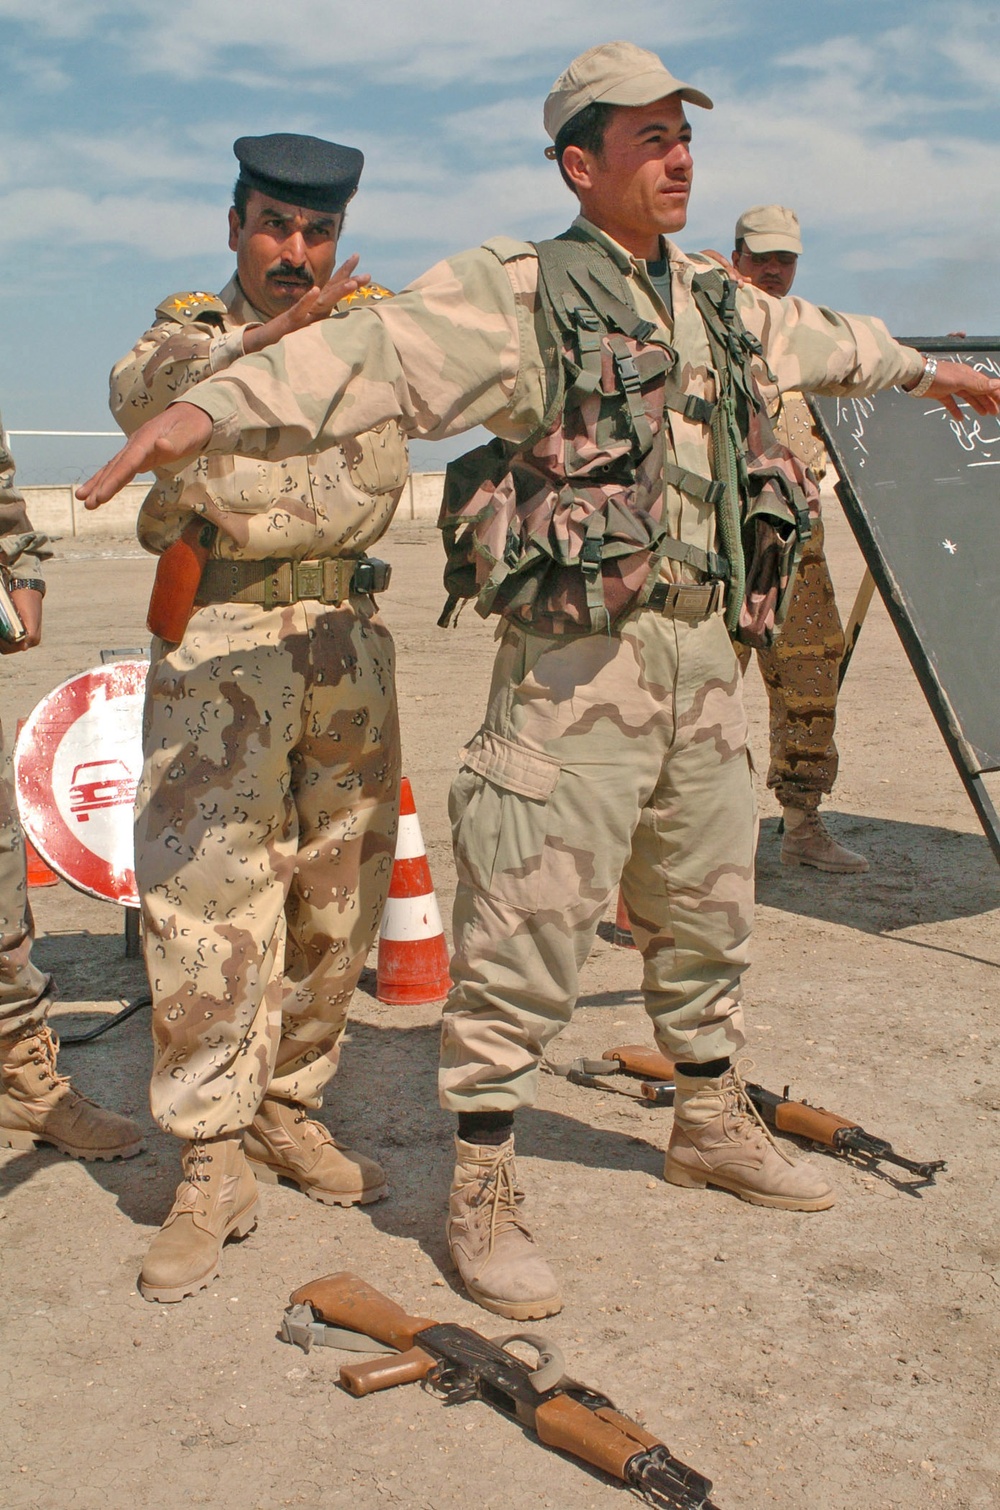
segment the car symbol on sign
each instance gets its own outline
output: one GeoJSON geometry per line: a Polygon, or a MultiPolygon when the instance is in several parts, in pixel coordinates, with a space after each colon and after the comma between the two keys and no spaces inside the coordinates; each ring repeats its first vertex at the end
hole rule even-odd
{"type": "Polygon", "coordinates": [[[121,805],[132,805],[135,799],[136,781],[123,761],[116,759],[86,762],[74,767],[70,792],[70,809],[80,823],[88,821],[90,811],[121,805]]]}

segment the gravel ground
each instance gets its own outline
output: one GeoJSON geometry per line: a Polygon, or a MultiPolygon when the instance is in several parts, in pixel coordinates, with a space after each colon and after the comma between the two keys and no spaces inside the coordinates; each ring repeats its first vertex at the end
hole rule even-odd
{"type": "MultiPolygon", "coordinates": [[[[670,1113],[545,1077],[538,1106],[518,1120],[529,1220],[563,1276],[566,1310],[543,1327],[563,1347],[571,1373],[598,1387],[712,1478],[722,1510],[877,1510],[934,1506],[986,1510],[1000,1501],[996,1392],[1000,1242],[996,1196],[1000,1085],[995,1017],[1000,875],[883,609],[876,605],[865,628],[840,706],[841,779],[829,808],[832,831],[873,859],[870,876],[841,878],[779,868],[774,803],[762,792],[757,945],[747,987],[754,1077],[851,1115],[913,1156],[948,1158],[948,1171],[926,1190],[825,1157],[838,1191],[834,1209],[812,1216],[760,1210],[719,1193],[681,1192],[661,1180],[670,1113]]],[[[178,1307],[145,1304],[134,1286],[144,1247],[168,1207],[177,1175],[175,1143],[152,1126],[144,1095],[150,1052],[145,1014],[62,1059],[84,1089],[144,1122],[147,1151],[125,1165],[79,1164],[52,1152],[0,1154],[2,1452],[9,1510],[153,1510],[178,1502],[230,1510],[306,1507],[614,1507],[625,1492],[551,1452],[480,1403],[449,1409],[413,1386],[357,1402],[334,1385],[341,1355],[322,1348],[306,1355],[275,1339],[287,1293],[315,1275],[352,1268],[413,1311],[498,1332],[504,1327],[458,1293],[442,1237],[452,1127],[433,1096],[437,1008],[386,1008],[373,999],[370,971],[357,997],[348,1047],[324,1114],[334,1130],[387,1165],[391,1199],[360,1211],[321,1207],[288,1188],[264,1187],[257,1231],[227,1249],[222,1279],[178,1307]]],[[[405,752],[443,913],[455,887],[446,820],[446,791],[460,745],[477,724],[491,665],[491,632],[469,610],[456,631],[438,631],[440,552],[434,531],[402,525],[384,549],[397,570],[385,613],[397,637],[405,752]]],[[[51,571],[44,648],[4,665],[6,732],[57,682],[98,662],[100,649],[140,646],[151,565],[130,539],[63,543],[51,571]]],[[[95,1020],[144,987],[141,965],[124,957],[122,911],[59,886],[33,892],[39,924],[38,961],[59,979],[56,1026],[95,1020]]],[[[561,1060],[648,1038],[634,953],[613,947],[607,925],[585,970],[579,1012],[555,1049],[561,1060]]],[[[849,606],[862,566],[844,519],[830,511],[827,541],[843,604],[849,606]]],[[[747,677],[757,765],[766,768],[766,705],[756,670],[747,677]]]]}

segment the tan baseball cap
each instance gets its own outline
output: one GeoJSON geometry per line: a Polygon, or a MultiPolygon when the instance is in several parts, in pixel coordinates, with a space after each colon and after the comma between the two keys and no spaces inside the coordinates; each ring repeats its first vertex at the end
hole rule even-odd
{"type": "Polygon", "coordinates": [[[801,254],[803,249],[799,221],[795,211],[778,204],[753,206],[741,215],[736,225],[735,235],[737,243],[742,239],[750,252],[759,254],[784,251],[801,254]]]}
{"type": "Polygon", "coordinates": [[[616,41],[594,47],[575,58],[555,82],[545,102],[543,119],[546,131],[554,141],[560,131],[575,115],[592,103],[628,106],[646,105],[666,96],[677,93],[685,100],[707,109],[713,108],[713,102],[707,95],[674,77],[655,54],[628,42],[616,41]]]}

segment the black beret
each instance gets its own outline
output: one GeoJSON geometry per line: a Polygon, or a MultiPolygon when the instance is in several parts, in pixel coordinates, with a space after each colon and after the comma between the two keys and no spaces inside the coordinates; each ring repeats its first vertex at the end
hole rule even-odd
{"type": "Polygon", "coordinates": [[[325,212],[342,210],[356,191],[364,163],[362,151],[306,135],[278,133],[259,137],[240,137],[234,144],[233,151],[240,164],[239,180],[247,186],[285,203],[325,212]]]}

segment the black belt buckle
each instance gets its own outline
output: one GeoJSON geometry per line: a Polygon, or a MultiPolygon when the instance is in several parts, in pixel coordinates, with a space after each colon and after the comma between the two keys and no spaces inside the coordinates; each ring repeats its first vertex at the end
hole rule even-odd
{"type": "Polygon", "coordinates": [[[366,558],[358,562],[353,574],[352,589],[361,594],[375,594],[384,592],[389,587],[392,571],[391,564],[377,558],[366,558]]]}

